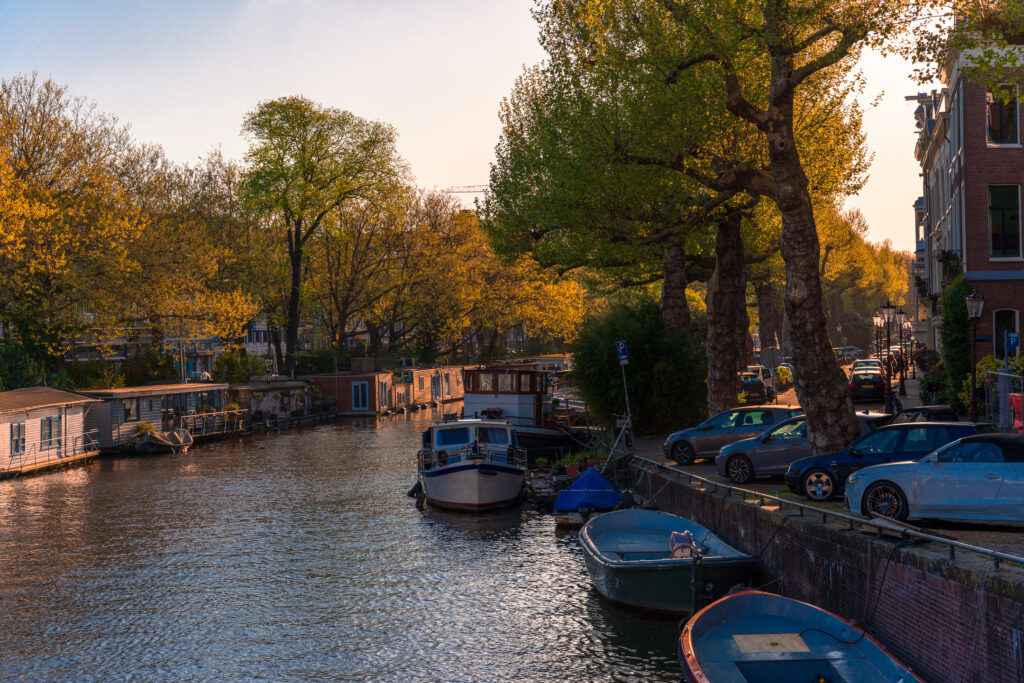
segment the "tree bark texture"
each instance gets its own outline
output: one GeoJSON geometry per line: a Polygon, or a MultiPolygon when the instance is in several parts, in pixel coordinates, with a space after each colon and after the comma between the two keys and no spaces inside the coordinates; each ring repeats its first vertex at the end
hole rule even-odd
{"type": "MultiPolygon", "coordinates": [[[[794,380],[797,397],[807,417],[809,440],[815,453],[820,454],[840,450],[853,441],[859,433],[845,375],[837,363],[827,329],[819,265],[820,249],[807,181],[797,151],[793,129],[793,99],[791,95],[774,106],[767,130],[771,173],[776,183],[776,200],[782,216],[781,252],[786,268],[784,307],[789,326],[789,337],[794,363],[794,380]]],[[[785,71],[775,64],[774,72],[785,71]]]]}
{"type": "Polygon", "coordinates": [[[296,364],[298,349],[298,340],[302,270],[302,259],[303,255],[301,247],[297,243],[294,247],[290,247],[289,252],[291,271],[291,283],[289,295],[285,345],[286,350],[284,374],[292,374],[296,364]]]}
{"type": "Polygon", "coordinates": [[[734,209],[720,221],[716,238],[716,263],[713,275],[708,285],[708,307],[707,311],[708,333],[706,349],[708,361],[708,410],[709,416],[738,404],[737,373],[744,363],[747,318],[745,296],[744,250],[741,231],[743,212],[734,209]]]}
{"type": "Polygon", "coordinates": [[[663,327],[667,330],[673,330],[686,328],[690,326],[691,316],[686,297],[686,287],[688,283],[686,268],[685,245],[677,241],[672,241],[669,245],[664,256],[663,269],[664,276],[662,285],[661,308],[663,327]]]}
{"type": "Polygon", "coordinates": [[[756,282],[754,287],[758,308],[760,344],[762,348],[777,346],[781,345],[783,337],[782,330],[781,312],[776,297],[776,290],[770,281],[756,282]]]}

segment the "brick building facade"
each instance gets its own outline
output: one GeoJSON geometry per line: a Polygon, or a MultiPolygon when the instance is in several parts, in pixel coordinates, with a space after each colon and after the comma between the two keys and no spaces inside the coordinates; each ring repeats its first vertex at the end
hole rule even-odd
{"type": "Polygon", "coordinates": [[[1024,301],[1024,241],[1021,224],[1021,187],[1024,182],[1024,150],[1021,143],[1020,107],[1017,99],[1005,101],[963,76],[961,57],[946,72],[945,89],[911,97],[920,104],[915,112],[919,136],[914,154],[922,166],[923,188],[923,214],[918,215],[917,253],[925,262],[920,270],[924,324],[918,327],[926,335],[922,341],[936,349],[940,347],[941,310],[938,302],[944,286],[956,269],[961,267],[968,283],[986,299],[976,333],[982,338],[977,345],[978,358],[991,353],[1003,357],[1003,331],[1019,332],[1024,301]]]}

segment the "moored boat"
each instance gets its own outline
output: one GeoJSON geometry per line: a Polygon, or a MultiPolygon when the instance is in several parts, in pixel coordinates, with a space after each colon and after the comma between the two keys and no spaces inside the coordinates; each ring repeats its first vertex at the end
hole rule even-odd
{"type": "Polygon", "coordinates": [[[564,526],[578,526],[583,524],[592,513],[612,510],[620,501],[622,497],[618,489],[604,478],[594,467],[590,467],[565,489],[560,492],[555,499],[553,506],[556,524],[564,526]]]}
{"type": "Polygon", "coordinates": [[[515,504],[520,499],[526,468],[526,454],[517,446],[515,433],[507,422],[495,420],[459,420],[451,422],[437,423],[424,432],[422,448],[418,454],[418,472],[426,501],[432,505],[450,509],[477,511],[499,508],[515,504]]]}
{"type": "Polygon", "coordinates": [[[595,587],[603,596],[613,601],[635,607],[669,613],[689,613],[723,595],[734,585],[750,585],[756,565],[755,559],[733,548],[696,522],[663,512],[637,509],[615,511],[593,517],[582,528],[579,537],[588,572],[595,587]],[[693,538],[693,547],[682,554],[672,547],[670,538],[687,533],[693,538]]]}
{"type": "Polygon", "coordinates": [[[777,681],[815,681],[871,683],[909,683],[921,680],[865,632],[834,614],[813,605],[773,594],[750,590],[728,595],[704,608],[690,619],[680,635],[679,650],[684,676],[697,683],[765,683],[777,681]]]}

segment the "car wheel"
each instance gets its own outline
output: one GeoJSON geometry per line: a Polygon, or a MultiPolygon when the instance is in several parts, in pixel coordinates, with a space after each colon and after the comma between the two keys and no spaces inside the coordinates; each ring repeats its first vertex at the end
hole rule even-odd
{"type": "Polygon", "coordinates": [[[885,481],[873,483],[865,492],[862,505],[863,512],[870,516],[878,516],[890,518],[902,521],[906,519],[909,512],[907,500],[901,489],[896,485],[885,481]]]}
{"type": "Polygon", "coordinates": [[[672,457],[678,465],[688,465],[694,462],[696,454],[691,444],[681,440],[673,445],[671,451],[672,457]]]}
{"type": "Polygon", "coordinates": [[[746,456],[740,455],[735,455],[730,457],[726,464],[726,473],[730,480],[737,484],[743,485],[751,481],[754,477],[754,472],[752,463],[746,456]]]}
{"type": "Polygon", "coordinates": [[[835,484],[833,476],[825,470],[819,469],[814,469],[806,474],[803,481],[803,490],[805,495],[810,499],[821,502],[830,500],[835,495],[835,484]]]}

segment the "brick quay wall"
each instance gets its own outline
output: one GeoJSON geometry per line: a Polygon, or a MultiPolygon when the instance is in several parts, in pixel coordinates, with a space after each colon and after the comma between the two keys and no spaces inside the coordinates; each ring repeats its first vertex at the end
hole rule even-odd
{"type": "Polygon", "coordinates": [[[629,464],[633,491],[666,512],[693,519],[736,548],[759,558],[759,583],[766,590],[820,606],[864,628],[927,682],[1024,681],[1024,568],[1004,563],[997,569],[991,559],[959,550],[951,561],[947,547],[934,544],[898,546],[898,539],[850,528],[845,520],[824,521],[821,515],[764,502],[722,489],[690,482],[684,473],[665,469],[636,458],[629,464]]]}

